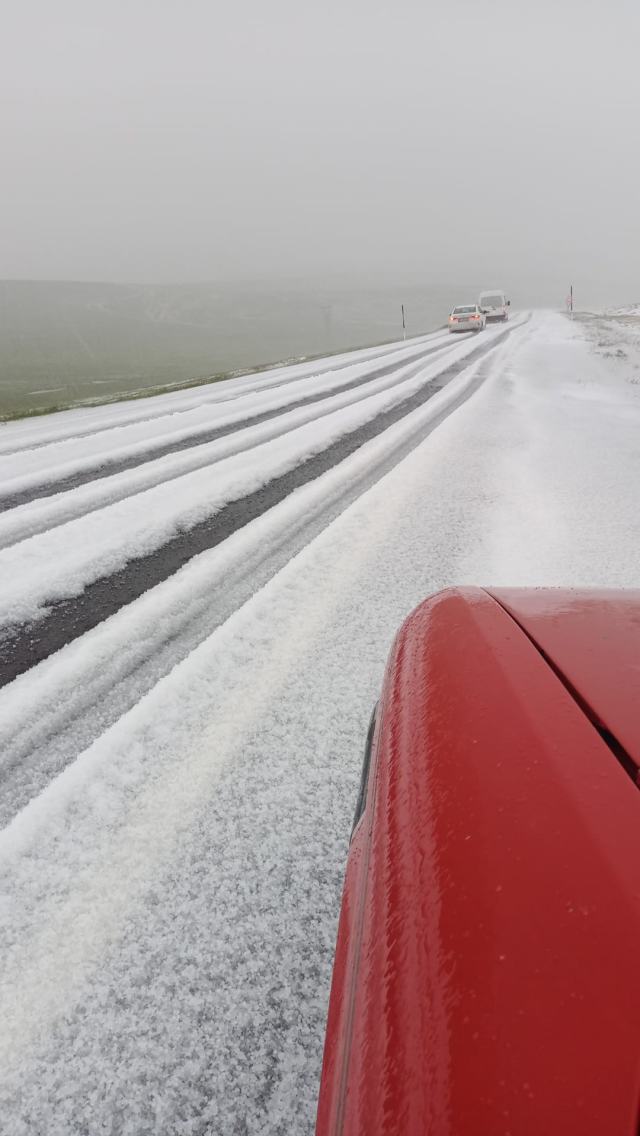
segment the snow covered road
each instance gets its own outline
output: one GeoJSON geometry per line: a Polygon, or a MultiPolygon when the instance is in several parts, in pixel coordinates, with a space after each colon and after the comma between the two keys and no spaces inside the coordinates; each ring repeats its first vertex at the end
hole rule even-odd
{"type": "Polygon", "coordinates": [[[6,1132],[21,1134],[311,1134],[342,878],[365,731],[393,635],[403,617],[429,592],[451,583],[640,585],[640,387],[615,357],[599,355],[583,326],[540,313],[472,338],[441,335],[116,407],[78,411],[2,428],[0,443],[4,499],[29,486],[51,491],[0,516],[0,615],[4,684],[0,694],[0,1004],[0,1112],[6,1132]],[[68,470],[101,470],[99,478],[59,491],[68,470]],[[200,435],[233,421],[234,431],[203,442],[200,435]],[[126,447],[137,464],[114,470],[126,447]],[[167,452],[168,438],[190,445],[167,452]]]}

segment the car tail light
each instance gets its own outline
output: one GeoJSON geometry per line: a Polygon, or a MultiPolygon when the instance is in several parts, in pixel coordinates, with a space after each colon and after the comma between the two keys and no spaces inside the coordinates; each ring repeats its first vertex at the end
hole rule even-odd
{"type": "Polygon", "coordinates": [[[472,319],[476,319],[480,318],[478,314],[475,314],[470,317],[472,319]]]}
{"type": "Polygon", "coordinates": [[[451,316],[449,318],[450,323],[451,322],[457,322],[457,317],[451,316]]]}

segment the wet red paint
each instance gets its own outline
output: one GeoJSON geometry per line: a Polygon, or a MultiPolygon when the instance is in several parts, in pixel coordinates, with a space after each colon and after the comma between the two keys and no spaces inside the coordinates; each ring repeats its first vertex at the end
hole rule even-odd
{"type": "MultiPolygon", "coordinates": [[[[403,624],[392,650],[378,719],[366,809],[351,844],[340,923],[316,1136],[537,1136],[541,1133],[636,1136],[640,1074],[640,792],[543,656],[501,604],[509,604],[523,625],[533,617],[514,593],[499,592],[500,604],[482,589],[459,588],[430,597],[403,624]]],[[[640,640],[625,639],[623,672],[640,664],[640,640]]],[[[577,659],[589,637],[584,608],[575,654],[577,659]]],[[[599,594],[597,628],[604,628],[607,593],[599,594]]],[[[552,592],[553,611],[562,612],[560,592],[552,592]]],[[[560,614],[554,632],[561,641],[560,614]]]]}
{"type": "Polygon", "coordinates": [[[640,593],[634,590],[613,591],[554,589],[491,589],[490,594],[498,600],[542,650],[584,701],[594,720],[613,734],[635,763],[640,768],[640,593]]]}

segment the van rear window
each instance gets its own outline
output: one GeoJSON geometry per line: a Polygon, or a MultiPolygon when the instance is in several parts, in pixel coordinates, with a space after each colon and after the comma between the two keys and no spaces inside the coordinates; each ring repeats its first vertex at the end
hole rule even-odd
{"type": "Polygon", "coordinates": [[[496,294],[494,295],[486,295],[481,298],[481,305],[484,307],[503,307],[503,299],[502,295],[496,294]]]}

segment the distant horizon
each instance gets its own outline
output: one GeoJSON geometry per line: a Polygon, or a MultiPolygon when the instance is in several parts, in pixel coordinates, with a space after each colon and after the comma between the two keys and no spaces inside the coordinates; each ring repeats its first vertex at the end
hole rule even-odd
{"type": "MultiPolygon", "coordinates": [[[[547,283],[512,289],[505,277],[453,283],[440,280],[394,281],[343,275],[244,281],[234,280],[143,284],[133,282],[23,279],[0,281],[0,414],[4,416],[43,411],[131,394],[274,364],[292,358],[319,357],[403,339],[402,310],[403,306],[408,339],[442,327],[454,305],[476,301],[480,292],[496,287],[507,292],[512,312],[531,310],[564,311],[569,285],[547,283]]],[[[599,299],[574,282],[575,311],[600,312],[634,304],[633,296],[613,288],[599,299]]]]}
{"type": "Polygon", "coordinates": [[[319,7],[292,0],[205,5],[196,0],[89,5],[67,0],[51,5],[8,7],[0,43],[0,88],[7,108],[3,147],[2,273],[11,281],[114,284],[154,287],[323,287],[400,288],[501,287],[523,306],[560,304],[573,283],[577,303],[592,307],[619,305],[640,292],[640,229],[634,223],[640,158],[621,108],[637,106],[640,86],[637,52],[640,12],[637,0],[538,0],[536,6],[493,0],[481,11],[469,0],[451,6],[416,4],[414,0],[327,0],[319,7]]]}
{"type": "MultiPolygon", "coordinates": [[[[483,291],[494,287],[505,290],[517,307],[555,310],[563,306],[571,285],[541,277],[534,277],[511,286],[506,274],[494,274],[486,280],[471,274],[465,277],[452,275],[429,278],[423,275],[408,273],[402,276],[390,271],[382,272],[375,277],[370,273],[357,273],[343,269],[332,272],[253,276],[230,276],[195,279],[134,280],[69,277],[25,277],[0,277],[0,285],[44,285],[160,289],[217,288],[264,290],[305,286],[310,292],[332,288],[374,293],[389,289],[398,291],[423,290],[437,295],[440,290],[448,291],[455,288],[483,291]]],[[[575,310],[603,310],[639,302],[631,291],[614,279],[589,279],[582,281],[577,277],[573,282],[575,310]]],[[[635,296],[640,293],[640,282],[635,296]]]]}

